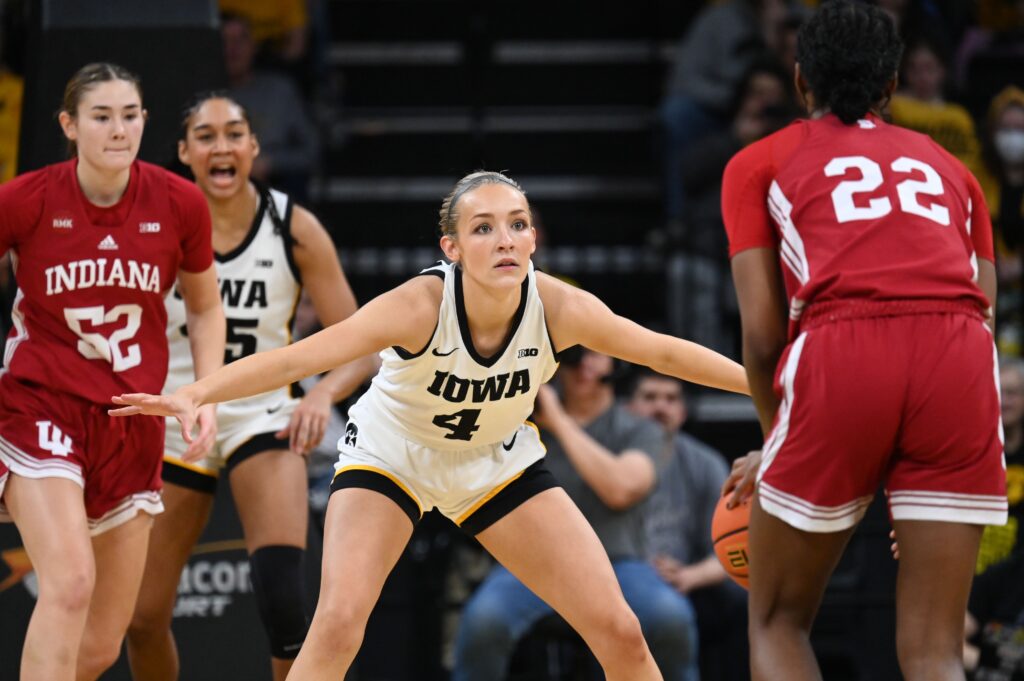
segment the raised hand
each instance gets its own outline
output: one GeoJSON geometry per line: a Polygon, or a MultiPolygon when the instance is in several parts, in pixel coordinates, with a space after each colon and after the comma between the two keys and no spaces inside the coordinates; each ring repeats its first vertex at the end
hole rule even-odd
{"type": "Polygon", "coordinates": [[[288,425],[276,433],[275,437],[281,439],[289,437],[289,450],[297,454],[306,455],[314,448],[319,445],[323,437],[329,420],[332,403],[330,396],[314,388],[304,397],[295,410],[288,425]]]}

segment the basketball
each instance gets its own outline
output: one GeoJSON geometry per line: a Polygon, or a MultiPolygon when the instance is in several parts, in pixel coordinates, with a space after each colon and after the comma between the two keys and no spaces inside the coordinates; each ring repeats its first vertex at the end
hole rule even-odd
{"type": "Polygon", "coordinates": [[[749,563],[747,551],[749,517],[751,498],[732,509],[727,508],[726,504],[732,493],[719,499],[712,521],[712,539],[716,556],[725,569],[726,573],[737,583],[745,588],[749,588],[749,563]]]}

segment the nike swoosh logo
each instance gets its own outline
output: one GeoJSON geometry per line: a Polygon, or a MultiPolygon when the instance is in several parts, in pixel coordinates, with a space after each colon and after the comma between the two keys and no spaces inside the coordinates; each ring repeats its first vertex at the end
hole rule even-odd
{"type": "Polygon", "coordinates": [[[441,357],[448,356],[452,354],[460,348],[456,347],[451,350],[447,352],[442,353],[436,348],[431,351],[433,355],[441,357]]]}
{"type": "Polygon", "coordinates": [[[267,414],[273,414],[280,410],[283,406],[283,404],[279,404],[275,406],[270,408],[266,409],[267,414]]]}
{"type": "Polygon", "coordinates": [[[513,437],[510,442],[506,444],[506,443],[502,442],[502,445],[506,452],[511,450],[515,443],[518,432],[513,435],[513,437]]]}

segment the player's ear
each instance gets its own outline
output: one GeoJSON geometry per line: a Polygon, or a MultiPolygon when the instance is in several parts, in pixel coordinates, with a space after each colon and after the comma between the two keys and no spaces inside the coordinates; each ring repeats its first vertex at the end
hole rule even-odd
{"type": "Polygon", "coordinates": [[[178,159],[182,164],[186,165],[190,165],[189,158],[188,149],[187,144],[185,140],[179,140],[177,146],[178,159]]]}
{"type": "Polygon", "coordinates": [[[77,139],[77,120],[66,111],[61,111],[58,117],[58,121],[67,139],[74,141],[77,139]]]}
{"type": "Polygon", "coordinates": [[[253,158],[256,158],[260,153],[260,147],[258,139],[256,133],[251,133],[250,136],[252,146],[253,158]]]}
{"type": "Polygon", "coordinates": [[[446,233],[440,237],[440,246],[446,258],[452,262],[457,262],[460,258],[460,254],[457,241],[455,237],[446,233]]]}

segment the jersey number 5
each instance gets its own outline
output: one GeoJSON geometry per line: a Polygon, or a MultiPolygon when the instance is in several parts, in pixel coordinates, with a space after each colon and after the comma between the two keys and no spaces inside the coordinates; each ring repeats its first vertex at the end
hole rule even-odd
{"type": "Polygon", "coordinates": [[[125,371],[141,364],[141,352],[138,344],[124,345],[126,341],[133,339],[141,324],[142,308],[136,304],[121,304],[107,310],[102,306],[96,306],[64,309],[64,315],[67,325],[80,339],[77,343],[77,350],[88,359],[101,359],[111,363],[114,372],[125,371]],[[88,322],[94,327],[117,322],[124,318],[124,325],[105,336],[99,333],[83,331],[82,322],[88,322]]]}
{"type": "MultiPolygon", "coordinates": [[[[861,179],[841,181],[831,194],[837,220],[841,223],[858,220],[877,219],[892,212],[892,203],[888,197],[879,197],[868,199],[866,205],[855,205],[854,195],[875,191],[883,184],[883,174],[879,164],[865,156],[847,156],[832,159],[824,168],[825,175],[829,177],[844,176],[851,168],[860,171],[861,179]]],[[[891,164],[891,171],[908,174],[917,172],[924,176],[923,180],[907,178],[896,185],[900,208],[904,212],[926,218],[944,227],[950,224],[949,209],[931,200],[927,206],[921,202],[921,196],[936,197],[943,195],[944,189],[940,175],[929,164],[907,157],[900,157],[891,164]]]]}

